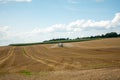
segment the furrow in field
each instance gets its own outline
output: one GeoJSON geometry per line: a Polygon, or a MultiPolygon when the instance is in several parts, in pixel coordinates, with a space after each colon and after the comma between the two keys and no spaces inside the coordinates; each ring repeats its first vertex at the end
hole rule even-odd
{"type": "Polygon", "coordinates": [[[50,51],[43,46],[38,46],[40,47],[37,46],[35,47],[30,48],[36,53],[40,55],[35,56],[38,58],[43,60],[48,61],[52,63],[56,66],[56,69],[60,68],[59,69],[63,67],[69,66],[70,67],[76,68],[77,66],[76,65],[63,61],[65,62],[62,62],[56,59],[60,58],[63,59],[62,57],[58,57],[57,55],[55,56],[56,55],[52,56],[51,57],[51,53],[48,52],[50,51]],[[42,55],[42,56],[41,57],[41,55],[42,55]],[[44,56],[43,57],[43,55],[44,55],[44,56]],[[41,58],[42,57],[44,58],[41,58]]]}
{"type": "Polygon", "coordinates": [[[36,61],[33,56],[26,52],[28,51],[24,48],[26,47],[21,48],[23,49],[23,53],[22,51],[24,57],[26,57],[30,62],[31,60],[36,61]]]}
{"type": "Polygon", "coordinates": [[[53,59],[58,58],[56,57],[51,55],[46,52],[48,50],[44,50],[44,47],[40,47],[36,46],[38,47],[32,47],[32,50],[33,48],[36,54],[35,55],[37,58],[49,61],[53,63],[57,63],[59,62],[53,59]],[[42,49],[41,50],[41,48],[42,48],[42,49]]]}
{"type": "Polygon", "coordinates": [[[27,53],[25,49],[25,46],[23,49],[23,55],[28,58],[30,58],[32,57],[28,54],[27,53]]]}
{"type": "Polygon", "coordinates": [[[54,53],[50,50],[52,49],[47,48],[44,46],[36,46],[34,47],[35,51],[40,55],[37,55],[41,57],[41,55],[45,55],[43,56],[46,60],[47,59],[50,61],[56,62],[56,63],[60,62],[62,58],[63,58],[61,54],[58,55],[57,51],[56,53],[54,53]]]}
{"type": "Polygon", "coordinates": [[[30,58],[32,57],[28,58],[25,56],[24,55],[23,51],[23,47],[16,47],[14,50],[14,51],[11,57],[3,62],[4,63],[0,65],[0,72],[18,72],[24,70],[35,71],[35,72],[44,70],[48,70],[51,68],[47,66],[32,59],[30,58]]]}
{"type": "MultiPolygon", "coordinates": [[[[68,56],[69,58],[69,54],[71,56],[79,56],[79,54],[74,52],[72,48],[65,48],[67,47],[59,48],[60,47],[56,48],[51,48],[47,46],[44,46],[43,44],[44,49],[43,50],[44,53],[45,51],[48,55],[53,56],[53,57],[58,59],[60,57],[61,58],[63,56],[68,56]]],[[[42,45],[38,46],[38,47],[42,47],[40,46],[42,45]]]]}
{"type": "Polygon", "coordinates": [[[0,49],[0,60],[4,59],[5,57],[9,55],[9,52],[11,48],[7,47],[3,47],[5,48],[0,49]]]}
{"type": "Polygon", "coordinates": [[[49,64],[46,62],[42,60],[35,57],[36,56],[30,55],[32,54],[29,50],[29,48],[25,48],[24,46],[25,55],[30,58],[36,61],[46,65],[50,67],[54,67],[54,65],[50,64],[49,64]]]}
{"type": "Polygon", "coordinates": [[[1,64],[13,55],[13,52],[15,47],[13,47],[9,50],[8,54],[4,59],[0,60],[0,64],[1,64]]]}
{"type": "Polygon", "coordinates": [[[12,72],[19,72],[19,71],[27,69],[27,67],[31,65],[37,61],[35,61],[29,58],[26,58],[26,56],[24,56],[23,49],[22,47],[16,47],[14,51],[14,53],[11,58],[6,61],[7,64],[5,65],[10,67],[6,69],[7,71],[12,72]],[[8,62],[10,63],[7,63],[8,62]]]}
{"type": "Polygon", "coordinates": [[[15,52],[15,47],[12,53],[12,54],[9,59],[5,60],[8,62],[6,65],[8,68],[5,70],[9,71],[10,70],[12,66],[15,66],[13,65],[16,57],[14,50],[15,52]]]}

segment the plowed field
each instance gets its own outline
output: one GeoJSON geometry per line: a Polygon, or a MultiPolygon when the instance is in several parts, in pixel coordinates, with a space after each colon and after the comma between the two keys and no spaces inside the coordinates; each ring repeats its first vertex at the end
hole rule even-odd
{"type": "MultiPolygon", "coordinates": [[[[47,73],[42,73],[43,76],[49,76],[48,79],[44,78],[46,80],[49,80],[50,75],[51,74],[57,72],[55,73],[59,75],[55,75],[54,78],[57,77],[56,78],[62,75],[61,72],[66,76],[70,76],[72,80],[80,80],[78,77],[78,76],[83,76],[82,80],[90,80],[94,79],[95,80],[99,79],[100,75],[96,78],[95,79],[90,77],[90,72],[91,74],[95,74],[94,71],[98,69],[98,72],[101,72],[106,73],[107,75],[111,74],[110,75],[114,74],[114,77],[119,80],[120,78],[120,73],[116,74],[116,77],[115,74],[118,71],[120,71],[120,38],[110,38],[108,39],[104,39],[89,41],[82,42],[64,43],[64,47],[58,47],[58,45],[56,44],[45,44],[41,45],[23,46],[12,46],[0,47],[0,80],[10,80],[8,79],[11,75],[12,76],[11,80],[15,80],[13,76],[12,75],[13,73],[16,77],[19,73],[21,74],[25,72],[26,73],[31,73],[35,75],[35,73],[45,72],[49,72],[46,74],[47,73]],[[83,71],[87,71],[85,70],[89,70],[87,74],[87,72],[83,73],[84,75],[84,77],[82,74],[83,71]],[[87,79],[85,77],[85,74],[89,75],[89,78],[87,79]],[[73,78],[75,74],[76,71],[76,75],[77,79],[73,78]],[[113,72],[109,72],[112,68],[113,72]],[[73,75],[72,73],[73,71],[73,75]],[[3,76],[4,74],[4,78],[3,76]]],[[[39,77],[40,78],[35,80],[45,80],[43,78],[39,77]]],[[[23,80],[23,75],[21,79],[19,78],[16,80],[23,80]]],[[[70,80],[69,77],[67,78],[69,79],[64,79],[60,78],[63,80],[70,80]]],[[[104,78],[103,78],[100,80],[108,80],[104,78]]],[[[51,78],[50,80],[56,80],[51,78]]],[[[24,79],[26,80],[28,78],[24,79]]],[[[30,80],[29,77],[28,80],[30,80]]],[[[98,73],[101,74],[103,73],[98,73]]],[[[111,79],[113,78],[108,78],[111,79]]]]}

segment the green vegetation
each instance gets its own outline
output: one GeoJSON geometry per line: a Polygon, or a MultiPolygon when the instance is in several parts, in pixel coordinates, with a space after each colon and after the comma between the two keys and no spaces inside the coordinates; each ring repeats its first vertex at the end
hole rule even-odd
{"type": "Polygon", "coordinates": [[[15,44],[11,44],[8,46],[25,46],[32,45],[45,44],[52,44],[61,42],[64,43],[73,42],[77,42],[88,41],[97,39],[101,39],[99,38],[92,38],[94,39],[89,38],[81,39],[83,38],[79,39],[75,39],[65,40],[59,40],[51,41],[47,41],[35,43],[27,43],[15,44]]]}
{"type": "Polygon", "coordinates": [[[44,44],[51,44],[58,43],[63,42],[61,43],[75,42],[87,41],[99,39],[105,38],[109,38],[120,37],[120,34],[119,34],[115,32],[112,32],[108,33],[100,35],[92,36],[88,37],[84,37],[80,38],[78,37],[74,39],[64,38],[60,38],[48,40],[42,42],[34,43],[27,43],[15,44],[11,44],[8,46],[26,46],[31,45],[44,44]]]}
{"type": "Polygon", "coordinates": [[[28,75],[29,76],[33,74],[31,72],[26,70],[22,70],[20,73],[22,73],[24,75],[28,75]]]}

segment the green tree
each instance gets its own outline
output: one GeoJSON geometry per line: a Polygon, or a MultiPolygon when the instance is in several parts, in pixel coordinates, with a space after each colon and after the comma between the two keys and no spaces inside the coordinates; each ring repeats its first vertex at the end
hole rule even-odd
{"type": "Polygon", "coordinates": [[[110,32],[112,33],[107,33],[106,32],[105,37],[109,38],[114,37],[118,37],[118,34],[115,32],[110,32]]]}

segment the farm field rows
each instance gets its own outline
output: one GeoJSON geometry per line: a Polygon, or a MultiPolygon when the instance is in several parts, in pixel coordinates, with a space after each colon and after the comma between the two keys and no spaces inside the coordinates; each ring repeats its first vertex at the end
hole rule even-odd
{"type": "MultiPolygon", "coordinates": [[[[116,73],[120,68],[120,38],[108,38],[110,39],[105,39],[97,40],[82,42],[64,43],[64,47],[58,47],[57,44],[43,44],[39,45],[23,46],[12,46],[0,47],[0,79],[4,77],[1,77],[2,74],[16,74],[20,73],[24,71],[28,71],[32,73],[49,72],[64,72],[68,74],[69,75],[73,75],[66,72],[69,71],[73,71],[73,73],[77,71],[90,70],[94,70],[90,72],[96,71],[95,70],[97,68],[99,72],[99,69],[103,70],[106,69],[108,70],[113,69],[113,71],[116,70],[116,73]]],[[[120,76],[117,77],[120,79],[120,76]]],[[[80,75],[75,74],[78,76],[80,75]]],[[[77,72],[78,74],[80,73],[78,72],[77,72]]],[[[111,73],[112,75],[112,72],[111,73]]]]}

